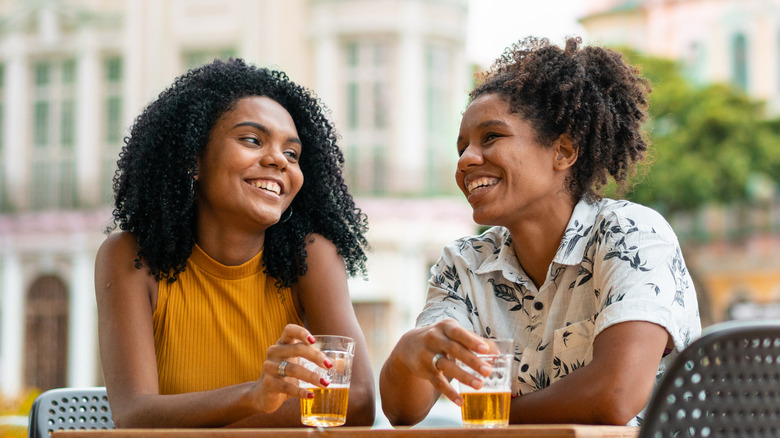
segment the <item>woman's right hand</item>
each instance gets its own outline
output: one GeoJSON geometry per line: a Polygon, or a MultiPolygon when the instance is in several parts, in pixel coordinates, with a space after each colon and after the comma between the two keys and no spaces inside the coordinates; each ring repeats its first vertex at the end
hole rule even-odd
{"type": "Polygon", "coordinates": [[[292,397],[305,398],[313,398],[314,394],[298,385],[299,379],[321,388],[326,387],[331,383],[300,364],[299,358],[305,358],[323,368],[328,369],[334,366],[323,353],[313,347],[315,339],[306,328],[293,324],[288,324],[284,329],[277,343],[268,348],[261,376],[256,382],[252,391],[258,407],[259,412],[268,413],[276,411],[284,401],[292,397]]]}
{"type": "Polygon", "coordinates": [[[490,375],[490,366],[478,358],[475,353],[483,354],[488,352],[490,347],[486,341],[474,333],[461,327],[454,319],[445,319],[435,324],[414,329],[408,332],[401,338],[391,354],[394,359],[392,363],[406,368],[412,375],[429,381],[435,390],[444,395],[459,406],[463,403],[462,398],[449,382],[452,378],[477,389],[481,387],[482,382],[458,366],[456,358],[484,376],[490,375]]]}

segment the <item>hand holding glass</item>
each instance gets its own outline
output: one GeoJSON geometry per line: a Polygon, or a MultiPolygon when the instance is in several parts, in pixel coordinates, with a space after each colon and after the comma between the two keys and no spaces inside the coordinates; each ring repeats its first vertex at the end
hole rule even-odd
{"type": "Polygon", "coordinates": [[[343,425],[346,421],[349,388],[351,377],[351,368],[354,355],[355,343],[352,338],[339,336],[321,335],[316,337],[316,341],[313,346],[325,354],[334,366],[329,369],[324,369],[304,358],[300,359],[301,365],[331,382],[327,388],[320,388],[303,381],[299,381],[299,385],[314,394],[314,399],[301,399],[301,422],[305,425],[326,427],[343,425]]]}
{"type": "Polygon", "coordinates": [[[457,363],[462,369],[483,382],[483,386],[479,389],[475,389],[459,381],[459,390],[464,402],[462,406],[462,419],[464,427],[478,427],[487,428],[504,427],[508,425],[511,395],[511,368],[514,351],[514,341],[510,339],[486,339],[491,346],[491,354],[475,354],[483,361],[492,367],[490,375],[485,377],[458,360],[457,363]]]}

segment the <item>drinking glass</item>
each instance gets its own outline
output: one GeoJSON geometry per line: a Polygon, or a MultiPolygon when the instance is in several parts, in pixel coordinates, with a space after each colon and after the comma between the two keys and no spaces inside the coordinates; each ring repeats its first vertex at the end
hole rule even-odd
{"type": "Polygon", "coordinates": [[[464,402],[461,409],[463,426],[477,428],[491,428],[504,427],[508,426],[511,395],[511,368],[514,351],[514,341],[510,339],[485,339],[489,344],[493,344],[489,354],[475,354],[483,361],[492,367],[490,375],[485,377],[458,360],[457,362],[460,367],[483,382],[483,386],[479,389],[475,389],[459,381],[459,390],[464,402]]]}
{"type": "Polygon", "coordinates": [[[301,365],[330,381],[330,385],[325,388],[317,387],[307,382],[299,380],[299,385],[315,395],[312,399],[305,398],[300,400],[301,410],[301,420],[304,425],[325,427],[340,426],[346,422],[347,407],[352,365],[354,355],[355,343],[353,339],[348,337],[329,335],[315,336],[316,340],[313,346],[324,353],[334,366],[329,369],[324,369],[304,358],[300,359],[301,365]]]}

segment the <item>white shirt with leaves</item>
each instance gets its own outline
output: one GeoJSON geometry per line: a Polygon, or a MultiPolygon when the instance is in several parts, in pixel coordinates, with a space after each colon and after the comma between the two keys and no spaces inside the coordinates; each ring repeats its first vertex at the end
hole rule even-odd
{"type": "MultiPolygon", "coordinates": [[[[529,393],[549,386],[592,360],[594,338],[603,330],[617,323],[629,321],[648,321],[664,327],[673,338],[675,349],[662,359],[657,375],[658,381],[677,353],[701,335],[701,328],[696,294],[675,234],[665,219],[654,210],[631,202],[604,199],[596,203],[581,201],[576,205],[544,283],[538,290],[518,262],[508,230],[502,227],[493,227],[481,235],[462,238],[444,247],[441,257],[431,270],[426,304],[417,321],[417,326],[429,325],[446,318],[454,318],[463,327],[485,337],[515,339],[513,397],[529,393]]],[[[642,425],[640,413],[628,425],[642,425]]]]}

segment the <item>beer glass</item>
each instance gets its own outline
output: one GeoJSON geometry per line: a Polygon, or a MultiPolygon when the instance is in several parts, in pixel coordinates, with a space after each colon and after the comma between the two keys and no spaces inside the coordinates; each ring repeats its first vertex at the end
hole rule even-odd
{"type": "Polygon", "coordinates": [[[486,428],[506,427],[508,425],[511,395],[511,369],[514,351],[514,341],[510,339],[485,339],[491,346],[490,354],[475,354],[483,361],[492,367],[490,375],[485,377],[461,362],[457,361],[460,367],[483,382],[483,386],[477,390],[459,381],[459,391],[463,399],[462,412],[463,427],[486,428]]]}
{"type": "Polygon", "coordinates": [[[343,425],[346,421],[349,388],[351,377],[351,369],[354,355],[355,343],[353,339],[348,337],[327,335],[315,336],[316,341],[313,346],[324,353],[334,366],[329,369],[324,369],[304,358],[300,359],[301,365],[330,381],[330,385],[325,388],[316,387],[309,383],[299,380],[299,385],[315,395],[312,399],[305,398],[300,400],[301,410],[301,420],[304,425],[327,427],[343,425]]]}

